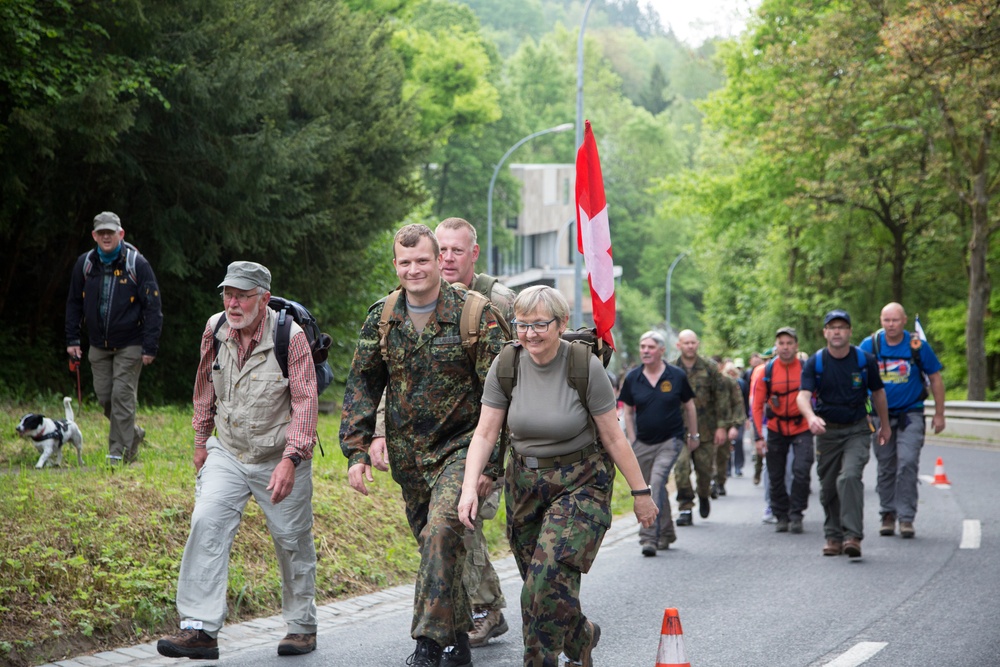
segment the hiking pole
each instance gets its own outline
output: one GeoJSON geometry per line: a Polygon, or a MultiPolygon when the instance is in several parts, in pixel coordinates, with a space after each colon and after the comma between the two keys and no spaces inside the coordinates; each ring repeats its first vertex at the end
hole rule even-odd
{"type": "Polygon", "coordinates": [[[79,357],[70,357],[69,362],[69,370],[71,373],[75,372],[77,384],[78,406],[78,411],[82,413],[82,391],[81,387],[80,364],[81,361],[79,357]]]}

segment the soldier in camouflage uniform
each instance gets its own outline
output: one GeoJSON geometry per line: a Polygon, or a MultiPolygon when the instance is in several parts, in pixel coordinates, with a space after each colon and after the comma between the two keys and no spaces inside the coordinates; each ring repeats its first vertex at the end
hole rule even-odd
{"type": "Polygon", "coordinates": [[[714,362],[697,354],[700,342],[696,334],[690,330],[683,330],[678,337],[677,347],[681,353],[677,365],[684,369],[696,396],[695,401],[699,434],[689,434],[689,438],[696,439],[699,444],[692,452],[687,448],[682,449],[675,466],[675,477],[679,515],[675,525],[682,526],[692,526],[692,512],[695,496],[690,479],[692,460],[695,468],[699,506],[699,512],[702,518],[708,518],[710,511],[711,480],[716,446],[729,446],[729,428],[738,424],[738,415],[734,415],[731,406],[731,392],[728,383],[714,362]]]}
{"type": "MultiPolygon", "coordinates": [[[[722,445],[715,445],[714,473],[711,485],[711,499],[726,495],[725,484],[727,480],[727,470],[735,440],[739,434],[739,424],[728,427],[727,442],[722,445]]],[[[735,378],[728,375],[720,370],[728,390],[726,395],[728,414],[742,416],[746,414],[741,390],[735,378]]],[[[742,448],[742,442],[737,444],[742,448]]]]}
{"type": "MultiPolygon", "coordinates": [[[[384,389],[386,393],[386,446],[393,479],[400,484],[409,524],[419,546],[421,561],[417,576],[411,633],[418,647],[407,663],[416,667],[471,666],[467,632],[473,627],[468,596],[461,579],[466,552],[465,531],[456,514],[467,449],[479,416],[481,390],[491,363],[503,344],[503,337],[492,309],[483,310],[474,365],[460,338],[459,322],[466,293],[441,279],[438,241],[425,225],[409,225],[398,231],[394,243],[394,263],[403,291],[391,315],[386,343],[388,361],[383,359],[378,328],[383,302],[374,305],[363,324],[347,383],[340,434],[342,450],[349,459],[349,478],[352,488],[366,495],[365,479],[372,482],[369,452],[375,426],[376,408],[384,389]],[[441,657],[444,646],[455,648],[441,657]]],[[[485,475],[482,483],[489,485],[494,481],[485,475]]],[[[495,480],[499,470],[490,470],[495,480]]]]}
{"type": "MultiPolygon", "coordinates": [[[[508,625],[502,611],[506,606],[498,575],[489,559],[488,547],[482,528],[483,520],[494,519],[499,507],[502,482],[498,481],[493,488],[479,490],[485,496],[481,504],[465,566],[464,582],[470,594],[474,623],[474,628],[470,635],[470,646],[475,647],[485,645],[490,639],[508,632],[508,625]]],[[[474,269],[479,253],[476,230],[467,220],[452,217],[444,220],[434,230],[441,249],[442,275],[450,284],[460,283],[488,297],[508,324],[514,317],[513,305],[516,293],[495,278],[485,274],[475,274],[474,269]]]]}

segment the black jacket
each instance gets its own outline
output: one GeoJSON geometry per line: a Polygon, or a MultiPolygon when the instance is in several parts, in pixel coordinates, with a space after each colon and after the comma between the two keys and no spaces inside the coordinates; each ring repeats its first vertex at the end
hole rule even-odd
{"type": "Polygon", "coordinates": [[[81,345],[81,324],[85,321],[90,345],[101,349],[112,350],[133,345],[142,345],[142,354],[156,356],[162,327],[160,295],[155,275],[147,260],[131,244],[123,243],[122,252],[110,267],[114,274],[107,317],[101,320],[99,305],[105,269],[98,256],[96,249],[83,254],[76,261],[71,277],[66,309],[66,346],[81,345]],[[129,269],[127,258],[129,252],[135,253],[133,270],[129,269]]]}

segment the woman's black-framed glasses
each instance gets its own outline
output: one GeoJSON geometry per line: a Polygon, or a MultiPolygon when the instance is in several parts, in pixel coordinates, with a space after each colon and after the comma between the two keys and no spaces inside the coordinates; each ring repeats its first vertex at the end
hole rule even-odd
{"type": "Polygon", "coordinates": [[[530,323],[513,320],[511,322],[512,327],[519,333],[525,333],[530,329],[534,330],[537,333],[543,333],[547,332],[551,323],[555,322],[557,318],[552,318],[551,320],[530,323]]]}

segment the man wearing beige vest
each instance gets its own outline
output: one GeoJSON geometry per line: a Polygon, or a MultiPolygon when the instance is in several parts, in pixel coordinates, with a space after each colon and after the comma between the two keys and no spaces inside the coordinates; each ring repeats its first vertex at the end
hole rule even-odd
{"type": "Polygon", "coordinates": [[[194,392],[194,468],[199,472],[191,528],[180,567],[176,599],[181,631],[158,642],[157,651],[167,657],[217,660],[218,652],[217,635],[225,622],[229,553],[247,501],[253,496],[264,513],[275,547],[282,578],[282,614],[289,633],[278,643],[277,655],[298,655],[315,651],[317,622],[315,599],[316,558],[312,532],[312,453],[316,437],[318,400],[315,370],[305,332],[291,320],[287,353],[287,377],[276,355],[275,336],[278,315],[269,307],[271,275],[267,268],[254,262],[232,262],[220,287],[225,310],[209,318],[203,333],[194,392]]]}

